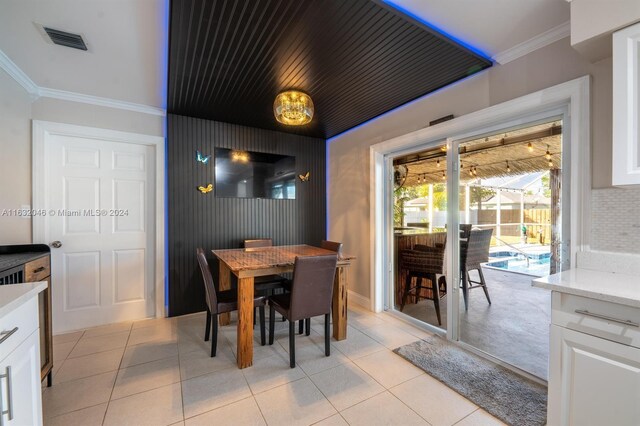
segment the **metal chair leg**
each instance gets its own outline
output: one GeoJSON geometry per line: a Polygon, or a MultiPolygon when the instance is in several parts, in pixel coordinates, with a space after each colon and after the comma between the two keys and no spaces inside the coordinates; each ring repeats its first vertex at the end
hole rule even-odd
{"type": "Polygon", "coordinates": [[[261,346],[265,346],[266,342],[265,331],[266,324],[265,313],[265,307],[260,305],[259,309],[260,321],[260,330],[261,346]]]}
{"type": "Polygon", "coordinates": [[[298,323],[298,332],[299,334],[303,334],[304,330],[304,320],[299,320],[298,323]]]}
{"type": "Polygon", "coordinates": [[[311,327],[310,324],[310,318],[307,318],[305,321],[305,334],[306,336],[310,336],[311,327]]]}

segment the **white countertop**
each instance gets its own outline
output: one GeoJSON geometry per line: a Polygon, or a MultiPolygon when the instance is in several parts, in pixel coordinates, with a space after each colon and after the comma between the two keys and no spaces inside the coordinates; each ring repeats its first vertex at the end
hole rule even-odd
{"type": "Polygon", "coordinates": [[[44,281],[42,282],[26,283],[16,284],[0,285],[0,319],[31,298],[37,296],[37,294],[47,288],[48,283],[44,281]]]}
{"type": "Polygon", "coordinates": [[[634,275],[594,270],[575,268],[545,277],[537,278],[531,281],[533,286],[559,292],[581,296],[640,308],[640,276],[634,275]]]}

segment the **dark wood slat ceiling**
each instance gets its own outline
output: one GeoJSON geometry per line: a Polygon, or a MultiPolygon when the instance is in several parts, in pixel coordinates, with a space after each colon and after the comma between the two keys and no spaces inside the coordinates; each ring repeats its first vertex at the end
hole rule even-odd
{"type": "Polygon", "coordinates": [[[356,0],[171,0],[168,108],[170,113],[318,137],[329,138],[415,99],[490,66],[491,62],[378,1],[356,0]],[[300,127],[284,126],[275,120],[272,110],[273,101],[279,92],[291,88],[302,90],[311,96],[315,105],[314,119],[310,124],[300,127]]]}

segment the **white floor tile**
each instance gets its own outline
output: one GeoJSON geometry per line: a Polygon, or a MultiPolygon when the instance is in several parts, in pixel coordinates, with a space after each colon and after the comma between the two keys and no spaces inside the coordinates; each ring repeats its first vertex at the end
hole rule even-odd
{"type": "Polygon", "coordinates": [[[242,371],[253,393],[256,394],[301,378],[305,377],[305,373],[299,368],[290,368],[288,353],[284,355],[277,355],[270,357],[257,360],[254,360],[253,366],[243,369],[242,371]]]}
{"type": "Polygon", "coordinates": [[[71,359],[63,364],[54,377],[54,385],[65,382],[112,371],[117,371],[125,348],[120,348],[112,350],[83,356],[71,359]]]}
{"type": "Polygon", "coordinates": [[[362,332],[386,347],[392,350],[404,345],[420,340],[419,338],[405,331],[401,328],[390,324],[383,324],[362,330],[362,332]]]}
{"type": "MultiPolygon", "coordinates": [[[[309,376],[347,362],[350,360],[343,354],[331,343],[331,351],[329,357],[325,356],[324,336],[319,335],[314,332],[309,336],[297,336],[296,340],[295,355],[297,364],[309,376]]],[[[288,336],[277,341],[288,354],[289,347],[288,344],[289,341],[288,336]]]]}
{"type": "Polygon", "coordinates": [[[182,382],[185,418],[192,417],[251,396],[251,392],[241,371],[236,368],[232,368],[196,377],[182,382]]]}
{"type": "Polygon", "coordinates": [[[163,324],[161,325],[157,325],[141,328],[133,329],[129,337],[128,345],[130,346],[148,343],[177,343],[177,327],[173,324],[163,324]]]}
{"type": "Polygon", "coordinates": [[[385,347],[370,337],[352,327],[348,326],[347,329],[347,339],[340,341],[331,340],[336,348],[345,355],[352,360],[382,350],[386,349],[385,347]]]}
{"type": "Polygon", "coordinates": [[[481,409],[480,408],[454,425],[459,426],[506,426],[503,422],[481,409]]]}
{"type": "Polygon", "coordinates": [[[185,422],[185,426],[208,426],[212,425],[221,426],[262,426],[266,425],[263,417],[253,397],[249,397],[242,400],[222,407],[188,419],[185,422]]]}
{"type": "Polygon", "coordinates": [[[107,406],[107,402],[99,405],[71,412],[47,419],[44,419],[44,426],[101,426],[103,422],[107,406]]]}
{"type": "Polygon", "coordinates": [[[183,420],[181,389],[180,383],[177,383],[112,401],[109,404],[105,418],[104,425],[107,426],[113,425],[118,426],[137,425],[170,425],[183,420]]]}
{"type": "Polygon", "coordinates": [[[128,331],[130,331],[133,323],[131,322],[121,322],[123,323],[118,323],[101,326],[96,327],[86,330],[83,336],[84,338],[101,336],[111,334],[128,331]]]}
{"type": "Polygon", "coordinates": [[[116,378],[116,371],[58,384],[47,389],[43,394],[43,416],[47,418],[89,407],[104,403],[108,401],[116,378]]]}
{"type": "Polygon", "coordinates": [[[176,343],[169,342],[167,343],[158,342],[160,343],[149,343],[132,346],[128,346],[125,350],[122,362],[121,368],[124,368],[144,363],[158,360],[166,358],[170,358],[178,355],[178,348],[176,343]]]}
{"type": "Polygon", "coordinates": [[[78,332],[73,332],[69,333],[54,335],[53,338],[53,344],[65,343],[72,342],[76,342],[81,338],[84,333],[84,331],[76,331],[78,332]]]}
{"type": "Polygon", "coordinates": [[[337,410],[341,411],[384,391],[383,387],[353,363],[347,363],[311,376],[311,379],[337,410]]]}
{"type": "Polygon", "coordinates": [[[73,358],[100,352],[108,351],[114,349],[123,348],[127,345],[127,341],[129,336],[129,331],[95,337],[88,338],[82,337],[78,342],[69,355],[69,358],[73,358]]]}
{"type": "Polygon", "coordinates": [[[334,415],[314,424],[314,426],[348,426],[348,424],[340,414],[336,414],[334,415]]]}
{"type": "Polygon", "coordinates": [[[336,413],[336,411],[323,395],[307,377],[303,379],[280,386],[260,394],[255,397],[264,417],[269,425],[286,425],[290,426],[303,425],[309,425],[326,418],[336,413]]]}
{"type": "Polygon", "coordinates": [[[53,345],[53,355],[54,363],[60,363],[64,361],[68,356],[77,343],[77,341],[69,341],[71,342],[55,343],[53,345]]]}
{"type": "Polygon", "coordinates": [[[424,371],[418,368],[401,357],[389,350],[374,353],[354,360],[354,363],[375,379],[378,382],[386,388],[390,388],[420,375],[425,374],[424,371]]]}
{"type": "Polygon", "coordinates": [[[430,426],[427,422],[395,397],[388,392],[384,392],[347,409],[341,412],[341,414],[351,426],[386,425],[392,426],[399,425],[407,426],[414,425],[419,425],[430,426]]]}
{"type": "Polygon", "coordinates": [[[154,361],[122,369],[118,373],[111,400],[116,399],[175,383],[180,382],[180,375],[178,357],[175,357],[154,361]]]}
{"type": "Polygon", "coordinates": [[[452,425],[459,421],[477,409],[477,406],[448,387],[430,376],[425,374],[395,387],[390,390],[395,396],[419,414],[433,426],[447,426],[452,425]]]}
{"type": "Polygon", "coordinates": [[[185,380],[205,374],[221,370],[232,368],[237,368],[237,362],[235,356],[227,344],[218,348],[215,357],[210,357],[210,349],[180,354],[180,368],[182,380],[185,380]]]}

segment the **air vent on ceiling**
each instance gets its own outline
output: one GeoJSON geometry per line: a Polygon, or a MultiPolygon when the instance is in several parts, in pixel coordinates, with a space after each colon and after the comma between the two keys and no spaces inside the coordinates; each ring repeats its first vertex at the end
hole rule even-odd
{"type": "Polygon", "coordinates": [[[50,38],[53,43],[59,45],[77,49],[87,51],[87,46],[84,41],[81,35],[66,32],[46,27],[43,27],[43,29],[47,34],[50,38]]]}

